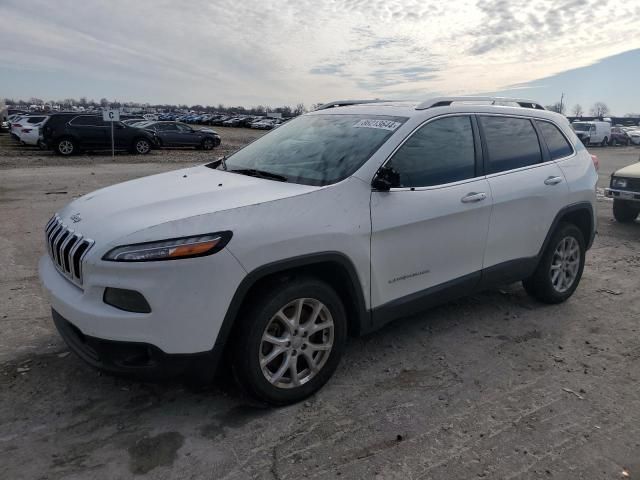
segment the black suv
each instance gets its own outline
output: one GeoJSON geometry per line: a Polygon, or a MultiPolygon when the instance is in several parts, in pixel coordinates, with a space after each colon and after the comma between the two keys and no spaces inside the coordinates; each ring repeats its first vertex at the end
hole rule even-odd
{"type": "MultiPolygon", "coordinates": [[[[111,150],[111,127],[109,122],[103,121],[102,117],[95,115],[61,113],[52,115],[43,127],[43,142],[56,153],[66,156],[74,154],[81,150],[111,150]]],[[[156,136],[151,132],[127,125],[121,122],[114,122],[113,129],[113,134],[115,149],[129,151],[133,153],[146,154],[157,145],[156,136]]]]}

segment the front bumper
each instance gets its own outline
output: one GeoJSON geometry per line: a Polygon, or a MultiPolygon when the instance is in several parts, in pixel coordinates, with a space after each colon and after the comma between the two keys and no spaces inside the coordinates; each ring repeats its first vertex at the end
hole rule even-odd
{"type": "Polygon", "coordinates": [[[163,379],[177,376],[186,372],[195,371],[201,366],[213,375],[222,354],[223,347],[216,347],[210,351],[194,354],[168,354],[153,345],[137,342],[124,342],[101,339],[85,335],[82,331],[64,318],[56,311],[52,309],[52,315],[55,326],[70,350],[91,366],[107,372],[123,375],[154,379],[163,379]]]}
{"type": "Polygon", "coordinates": [[[623,190],[609,188],[605,188],[605,197],[616,199],[634,202],[640,202],[640,192],[623,190]]]}
{"type": "Polygon", "coordinates": [[[48,255],[42,257],[39,264],[39,274],[43,285],[47,291],[51,307],[86,336],[110,341],[140,343],[151,345],[168,354],[190,354],[210,351],[218,341],[218,333],[230,302],[239,283],[246,274],[237,261],[227,250],[223,249],[214,255],[177,261],[130,263],[96,261],[83,263],[83,288],[72,283],[58,271],[48,255]],[[104,294],[107,287],[137,291],[146,299],[151,309],[150,313],[140,313],[119,309],[104,302],[104,294]],[[225,275],[224,280],[219,280],[222,271],[225,275]]]}

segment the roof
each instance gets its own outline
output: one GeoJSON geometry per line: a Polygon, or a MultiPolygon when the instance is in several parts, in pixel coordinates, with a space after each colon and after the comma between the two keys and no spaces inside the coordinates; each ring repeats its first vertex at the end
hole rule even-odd
{"type": "Polygon", "coordinates": [[[344,114],[414,117],[428,118],[434,116],[452,112],[463,113],[500,113],[513,115],[532,116],[558,120],[558,116],[566,121],[566,117],[544,109],[539,103],[532,100],[500,97],[437,97],[423,102],[409,101],[367,100],[341,100],[327,103],[310,113],[311,115],[344,114]]]}

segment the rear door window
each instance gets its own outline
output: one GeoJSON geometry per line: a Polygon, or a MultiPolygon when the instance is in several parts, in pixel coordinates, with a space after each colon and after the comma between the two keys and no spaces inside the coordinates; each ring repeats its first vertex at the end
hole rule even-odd
{"type": "Polygon", "coordinates": [[[542,155],[537,134],[530,119],[496,116],[478,116],[481,125],[488,154],[488,173],[496,173],[542,163],[542,155]]]}
{"type": "Polygon", "coordinates": [[[415,132],[396,152],[388,164],[400,174],[400,187],[424,187],[445,184],[475,177],[475,151],[472,125],[470,116],[453,116],[436,120],[428,123],[415,132]]]}
{"type": "Polygon", "coordinates": [[[568,141],[558,128],[550,122],[536,120],[536,123],[548,148],[550,157],[553,160],[571,155],[573,153],[573,149],[568,141]]]}
{"type": "Polygon", "coordinates": [[[100,127],[105,126],[105,122],[103,121],[101,117],[93,116],[79,116],[75,118],[69,123],[75,126],[98,126],[100,127]]]}

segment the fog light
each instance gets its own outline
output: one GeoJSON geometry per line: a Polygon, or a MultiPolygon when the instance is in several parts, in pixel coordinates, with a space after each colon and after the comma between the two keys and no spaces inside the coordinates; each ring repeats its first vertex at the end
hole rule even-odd
{"type": "Polygon", "coordinates": [[[103,299],[104,303],[105,303],[121,310],[137,313],[151,313],[151,308],[147,301],[141,293],[131,290],[107,287],[104,292],[103,299]]]}

